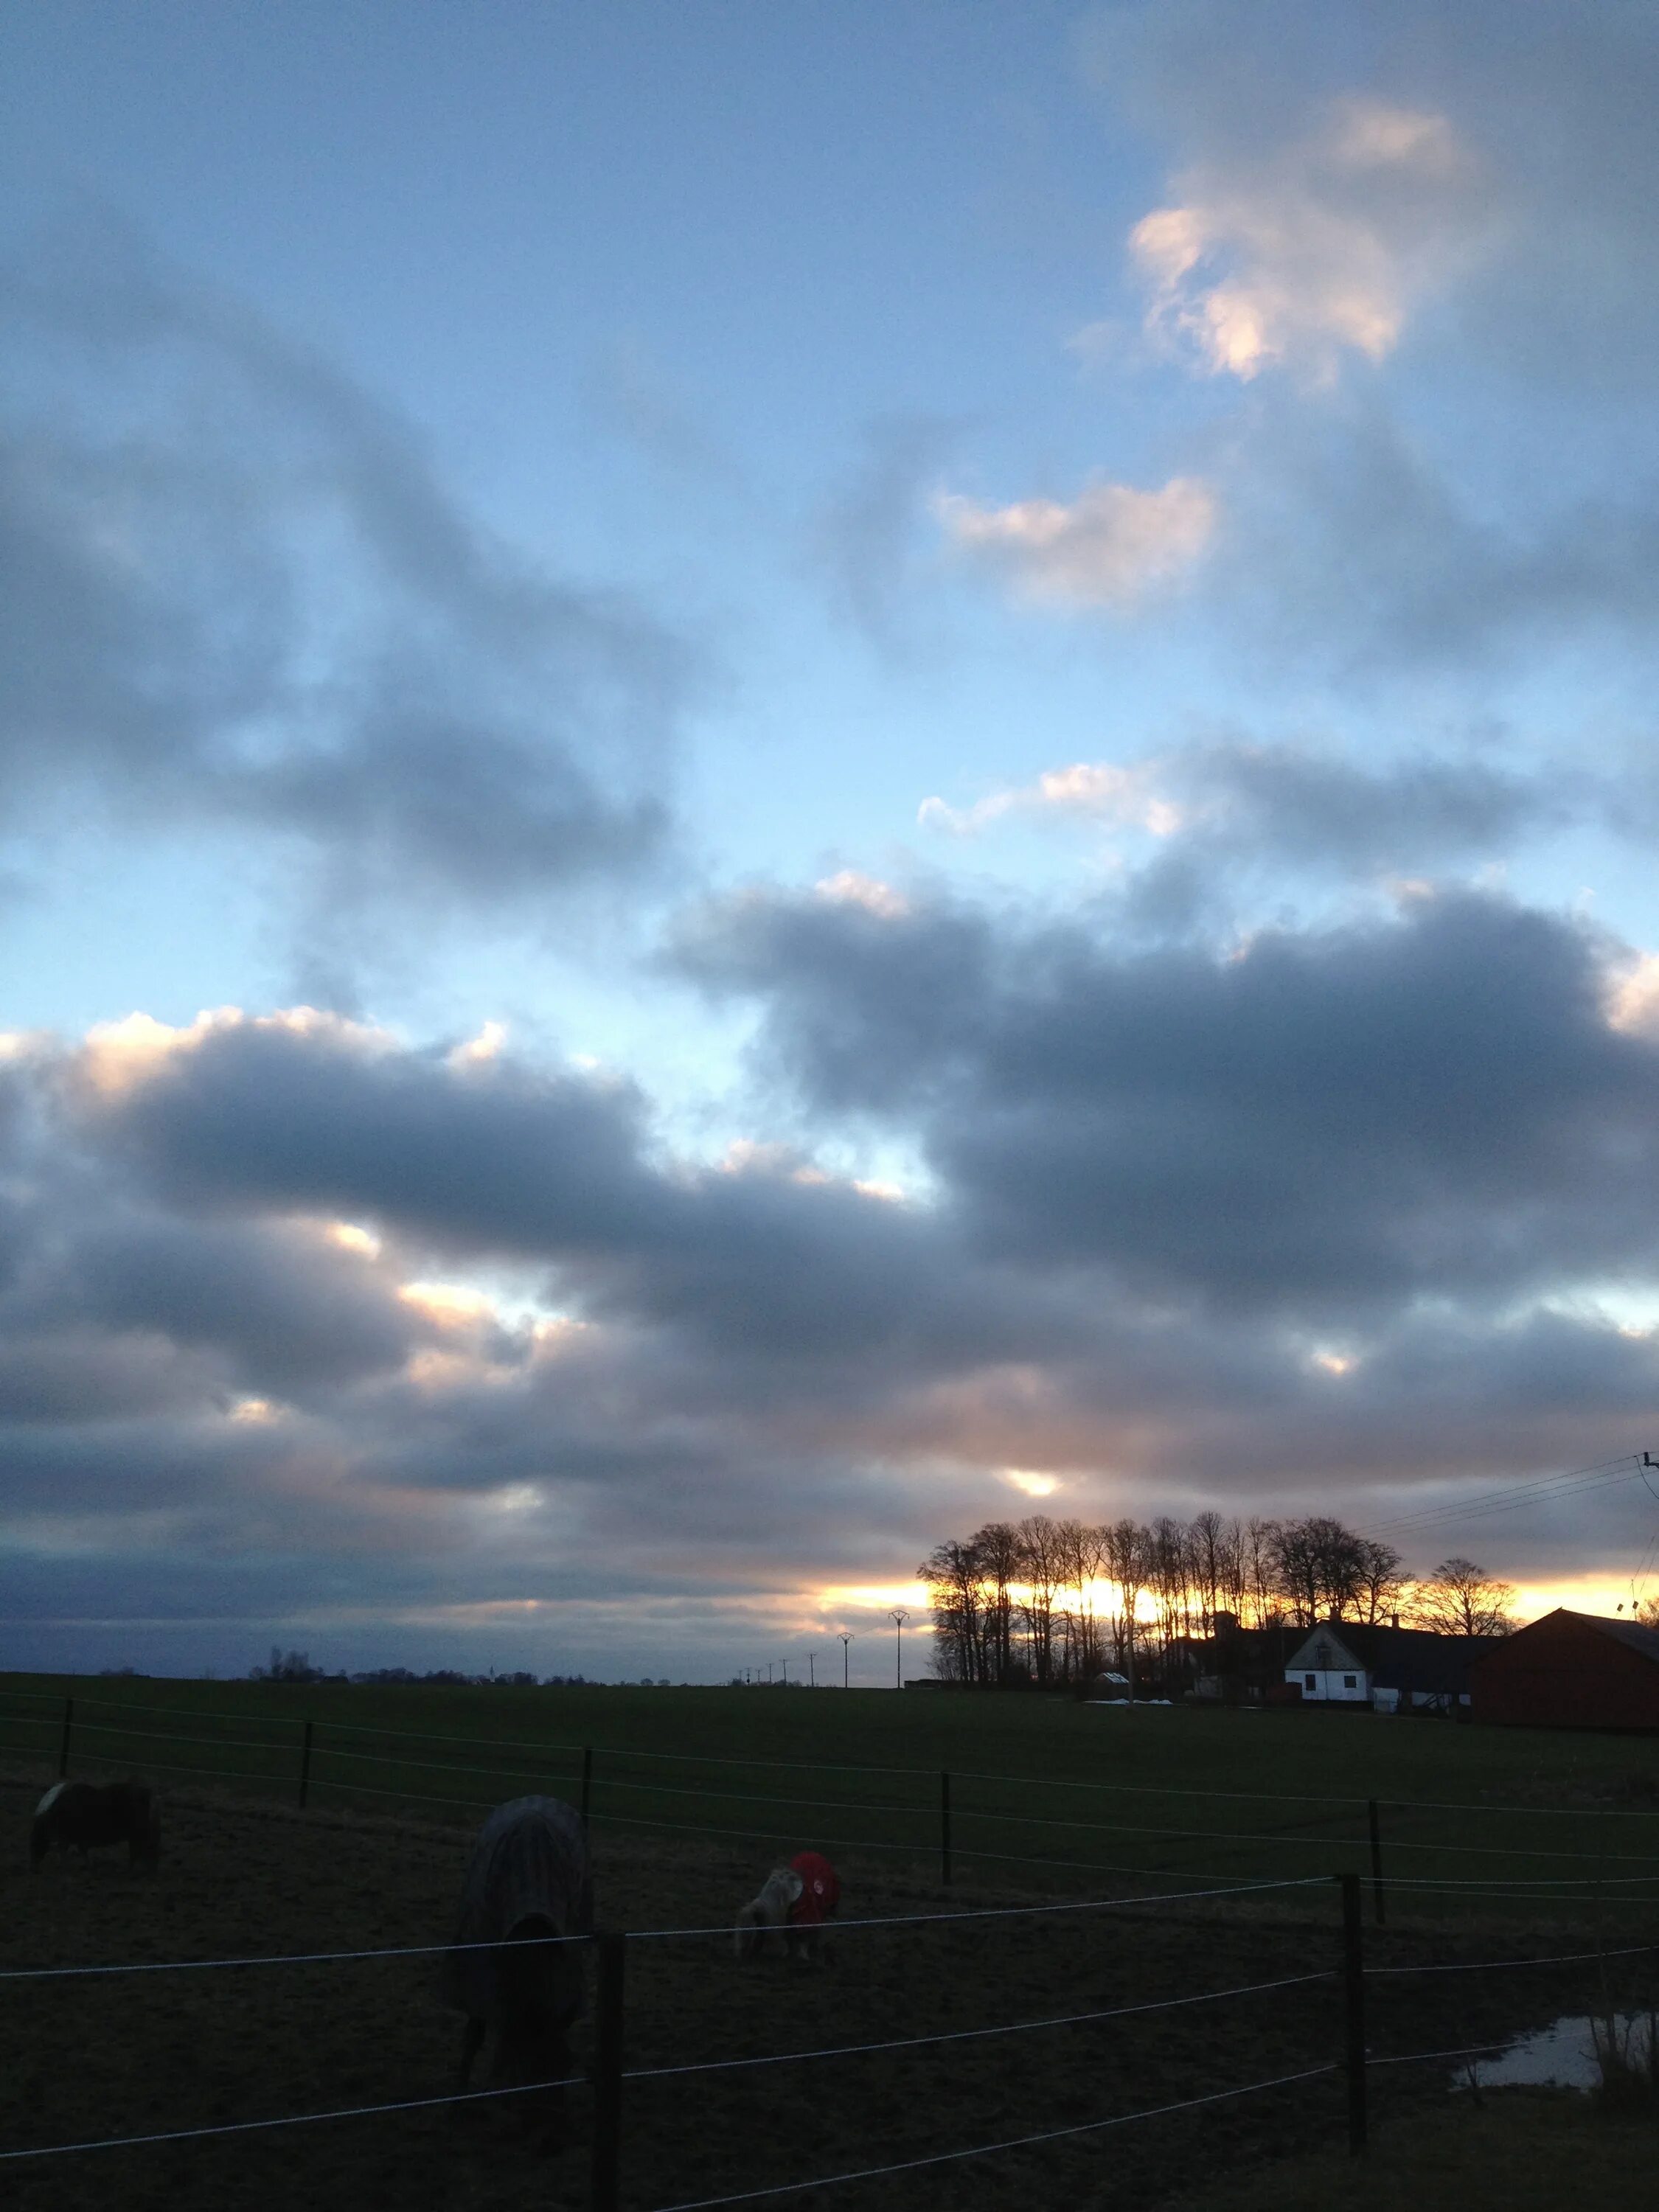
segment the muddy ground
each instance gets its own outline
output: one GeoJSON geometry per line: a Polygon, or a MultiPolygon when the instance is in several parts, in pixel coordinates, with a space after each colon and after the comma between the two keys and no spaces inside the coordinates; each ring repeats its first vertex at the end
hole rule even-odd
{"type": "MultiPolygon", "coordinates": [[[[622,2202],[635,2212],[1071,2125],[1328,2063],[1341,2047],[1336,1986],[1329,1981],[1238,2000],[1010,2037],[629,2083],[622,2202]]],[[[627,2064],[645,2069],[1044,2019],[1325,1969],[1337,1958],[1335,1894],[1324,1887],[1275,1898],[836,1934],[823,1972],[735,1964],[724,1941],[698,1936],[629,1945],[627,2064]]],[[[444,2094],[451,2087],[460,2026],[431,1996],[432,1960],[396,1960],[0,1984],[0,2148],[9,2149],[444,2094]]],[[[184,1789],[167,1794],[160,1872],[131,1871],[118,1851],[27,1869],[27,1827],[41,1777],[0,1777],[0,1967],[196,1958],[442,1942],[451,1921],[470,1832],[408,1819],[285,1808],[184,1789]]],[[[568,2094],[568,2148],[545,2157],[507,2105],[425,2111],[5,2164],[0,2186],[26,2212],[118,2203],[125,2208],[575,2208],[587,2203],[591,2099],[584,2087],[568,2094]]],[[[1003,2208],[1031,2194],[1080,2206],[1151,2203],[1213,2172],[1342,2139],[1343,2087],[1331,2075],[1249,2100],[1007,2154],[775,2199],[787,2207],[1003,2208]]],[[[600,1834],[596,1838],[597,1896],[603,1924],[626,1929],[702,1926],[726,1918],[767,1870],[752,1847],[600,1834]]],[[[1548,1975],[1426,1977],[1374,1986],[1370,2030],[1378,2051],[1443,2049],[1593,2002],[1598,1978],[1579,1966],[1548,1975]]],[[[1016,1902],[1018,1888],[959,1886],[945,1899],[930,1869],[854,1861],[844,1865],[846,1917],[1016,1902]]],[[[1370,1941],[1372,1957],[1399,1961],[1589,1948],[1583,1930],[1510,1924],[1459,1935],[1397,1928],[1370,1941]]],[[[1379,2106],[1443,2095],[1443,2068],[1376,2075],[1379,2106]]]]}

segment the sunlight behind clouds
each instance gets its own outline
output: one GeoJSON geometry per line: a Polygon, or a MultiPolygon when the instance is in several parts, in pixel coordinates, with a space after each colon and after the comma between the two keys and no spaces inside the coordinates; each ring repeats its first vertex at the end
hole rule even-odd
{"type": "Polygon", "coordinates": [[[1012,1487],[1033,1498],[1048,1498],[1061,1487],[1060,1478],[1049,1474],[1037,1471],[1010,1468],[1003,1470],[1002,1479],[1012,1487]]]}

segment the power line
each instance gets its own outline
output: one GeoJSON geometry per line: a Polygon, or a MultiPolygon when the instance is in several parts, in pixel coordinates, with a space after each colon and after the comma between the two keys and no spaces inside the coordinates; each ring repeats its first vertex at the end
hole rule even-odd
{"type": "Polygon", "coordinates": [[[1502,1491],[1474,1496],[1466,1502],[1442,1502],[1377,1524],[1373,1533],[1386,1535],[1417,1531],[1431,1526],[1548,1502],[1604,1486],[1639,1478],[1643,1470],[1638,1455],[1631,1453],[1612,1461],[1508,1486],[1502,1491]]]}

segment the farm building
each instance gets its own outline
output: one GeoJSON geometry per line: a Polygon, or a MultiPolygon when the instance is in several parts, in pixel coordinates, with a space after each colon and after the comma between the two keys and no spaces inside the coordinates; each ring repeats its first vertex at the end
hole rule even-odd
{"type": "Polygon", "coordinates": [[[1659,1729],[1659,1632],[1622,1620],[1559,1608],[1484,1650],[1471,1674],[1474,1718],[1497,1724],[1609,1729],[1659,1729]]]}
{"type": "Polygon", "coordinates": [[[1285,1681],[1305,1703],[1370,1705],[1382,1712],[1411,1710],[1449,1711],[1470,1705],[1470,1669],[1474,1658],[1500,1639],[1443,1635],[1431,1632],[1332,1620],[1314,1629],[1285,1662],[1285,1681]]]}

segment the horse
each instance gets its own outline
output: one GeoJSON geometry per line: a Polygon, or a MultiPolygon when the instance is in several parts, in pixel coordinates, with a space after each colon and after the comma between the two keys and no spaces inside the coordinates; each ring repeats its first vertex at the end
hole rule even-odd
{"type": "Polygon", "coordinates": [[[798,1854],[787,1866],[774,1867],[757,1896],[738,1911],[734,1932],[734,1950],[740,1960],[754,1959],[781,1946],[787,1955],[805,1964],[818,1960],[822,1926],[837,1912],[841,1886],[831,1865],[821,1854],[808,1850],[798,1854]]]}
{"type": "MultiPolygon", "coordinates": [[[[571,2068],[567,2032],[584,2009],[586,1944],[554,1938],[586,1937],[592,1925],[592,1884],[586,1836],[578,1813],[559,1799],[531,1796],[504,1804],[489,1815],[477,1837],[463,1884],[454,1937],[439,1967],[439,1998],[465,2018],[457,2088],[464,2092],[487,2035],[494,2034],[489,2080],[494,2088],[520,2089],[557,2082],[571,2068]]],[[[561,2090],[549,2087],[547,2148],[557,2148],[562,2100],[561,2090]]]]}
{"type": "Polygon", "coordinates": [[[52,1844],[81,1851],[126,1842],[130,1863],[155,1868],[161,1847],[159,1812],[150,1786],[135,1778],[101,1785],[80,1781],[58,1783],[44,1795],[34,1813],[30,1844],[31,1870],[37,1869],[52,1844]]]}

